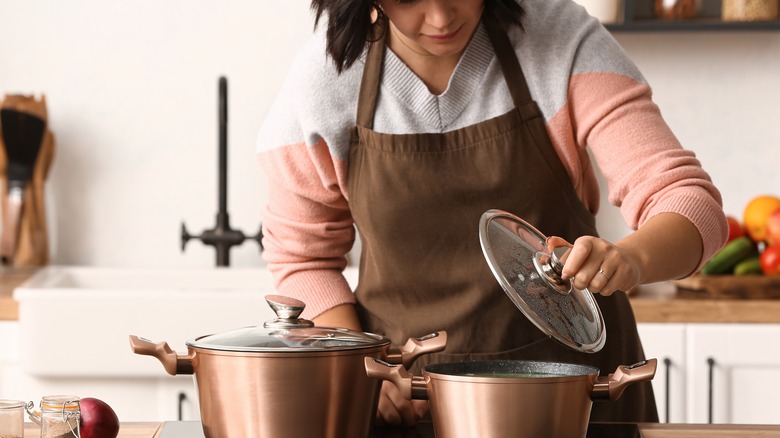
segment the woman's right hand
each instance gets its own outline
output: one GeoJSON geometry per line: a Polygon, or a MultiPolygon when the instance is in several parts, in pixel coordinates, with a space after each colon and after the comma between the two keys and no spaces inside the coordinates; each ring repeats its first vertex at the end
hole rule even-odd
{"type": "MultiPolygon", "coordinates": [[[[377,425],[401,425],[409,427],[414,425],[428,413],[428,402],[424,400],[407,400],[391,382],[383,381],[381,388],[377,414],[377,425]]],[[[330,309],[317,316],[314,321],[317,326],[342,327],[357,330],[361,329],[354,306],[350,304],[343,304],[330,309]]]]}
{"type": "Polygon", "coordinates": [[[409,400],[404,397],[393,383],[383,380],[381,388],[377,413],[377,423],[380,425],[392,425],[396,426],[401,425],[409,427],[414,425],[422,419],[428,412],[428,402],[425,400],[409,400]]]}

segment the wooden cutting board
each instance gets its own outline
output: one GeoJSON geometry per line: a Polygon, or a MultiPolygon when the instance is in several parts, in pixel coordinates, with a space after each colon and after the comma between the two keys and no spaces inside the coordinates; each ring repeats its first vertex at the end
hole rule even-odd
{"type": "Polygon", "coordinates": [[[697,275],[674,282],[681,297],[694,296],[729,299],[780,299],[780,276],[747,275],[743,276],[731,275],[711,275],[705,276],[697,275]]]}

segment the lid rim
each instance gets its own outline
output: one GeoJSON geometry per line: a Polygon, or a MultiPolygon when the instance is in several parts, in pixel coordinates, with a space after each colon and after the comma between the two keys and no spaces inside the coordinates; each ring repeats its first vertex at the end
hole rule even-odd
{"type": "MultiPolygon", "coordinates": [[[[365,342],[346,342],[342,345],[332,345],[324,346],[320,345],[302,346],[286,345],[267,347],[269,346],[250,346],[210,344],[202,340],[206,338],[231,332],[232,331],[204,335],[186,340],[185,345],[190,348],[202,350],[238,353],[290,354],[301,353],[331,353],[341,351],[354,351],[388,346],[391,342],[389,338],[376,334],[340,328],[324,327],[314,327],[325,332],[330,331],[341,334],[359,334],[365,342]]],[[[233,331],[257,329],[261,329],[261,326],[250,326],[233,330],[233,331]]],[[[288,330],[294,333],[297,329],[288,330]]],[[[307,327],[300,330],[312,329],[307,327]]]]}
{"type": "Polygon", "coordinates": [[[391,344],[389,340],[385,343],[324,347],[285,347],[267,348],[263,347],[251,348],[196,345],[188,341],[184,344],[194,349],[213,351],[239,353],[261,353],[284,354],[329,353],[344,351],[351,351],[378,348],[391,344]]]}

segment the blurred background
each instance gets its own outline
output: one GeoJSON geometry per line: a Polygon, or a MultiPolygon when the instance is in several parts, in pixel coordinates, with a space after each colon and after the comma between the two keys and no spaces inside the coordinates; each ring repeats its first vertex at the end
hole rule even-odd
{"type": "MultiPolygon", "coordinates": [[[[308,1],[232,0],[137,0],[132,2],[112,0],[23,1],[0,0],[0,93],[46,94],[49,126],[56,139],[56,153],[45,189],[52,264],[143,267],[156,266],[214,266],[214,249],[192,240],[182,254],[179,233],[182,220],[193,234],[214,226],[217,208],[218,77],[228,77],[228,207],[232,227],[251,235],[258,231],[266,184],[255,159],[255,135],[296,54],[314,29],[308,1]]],[[[780,194],[780,111],[780,32],[773,30],[669,32],[622,32],[612,32],[649,81],[664,116],[685,147],[694,150],[723,194],[725,212],[739,216],[746,202],[760,193],[780,194]]],[[[602,235],[615,240],[628,232],[617,209],[608,204],[604,193],[598,221],[602,235]]],[[[247,242],[231,251],[232,266],[262,266],[257,244],[247,242]]]]}

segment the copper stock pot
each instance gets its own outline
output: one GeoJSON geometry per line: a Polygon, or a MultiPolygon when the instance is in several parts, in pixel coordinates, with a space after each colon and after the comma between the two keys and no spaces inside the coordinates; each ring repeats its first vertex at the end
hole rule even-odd
{"type": "Polygon", "coordinates": [[[170,375],[194,374],[198,392],[201,420],[206,438],[240,437],[245,438],[275,437],[298,438],[366,438],[375,417],[381,381],[366,376],[364,361],[366,357],[409,367],[420,355],[443,350],[446,345],[446,332],[437,332],[421,338],[411,339],[401,348],[391,348],[389,339],[379,335],[339,328],[317,327],[310,321],[298,318],[305,305],[300,300],[271,294],[265,298],[278,317],[258,327],[246,327],[222,333],[203,336],[187,341],[188,354],[180,356],[164,342],[156,343],[130,335],[131,348],[137,354],[155,356],[170,375]]]}
{"type": "Polygon", "coordinates": [[[658,361],[653,359],[628,366],[621,366],[609,376],[599,376],[599,369],[591,366],[563,363],[520,360],[501,360],[439,363],[423,367],[422,376],[412,376],[404,368],[373,358],[365,358],[366,373],[371,377],[391,381],[407,399],[428,399],[434,430],[437,438],[509,437],[520,438],[554,437],[559,438],[584,438],[586,434],[593,400],[617,400],[629,384],[653,379],[658,361]]]}

